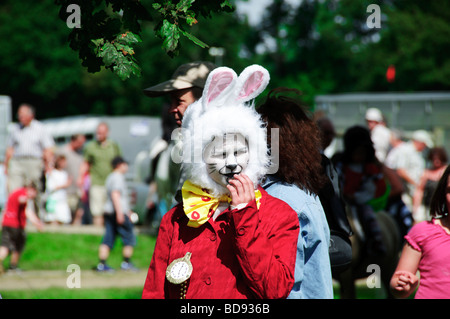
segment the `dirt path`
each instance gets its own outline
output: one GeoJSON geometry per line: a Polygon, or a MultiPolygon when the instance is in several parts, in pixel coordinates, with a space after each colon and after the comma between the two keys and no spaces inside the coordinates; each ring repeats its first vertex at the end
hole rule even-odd
{"type": "Polygon", "coordinates": [[[0,293],[9,290],[35,290],[51,288],[74,288],[79,283],[80,288],[90,288],[135,287],[143,287],[145,281],[147,270],[140,270],[136,272],[131,272],[117,271],[112,274],[108,274],[98,273],[92,270],[81,270],[79,273],[79,282],[74,276],[76,272],[52,271],[22,271],[16,273],[8,272],[0,277],[0,293]]]}

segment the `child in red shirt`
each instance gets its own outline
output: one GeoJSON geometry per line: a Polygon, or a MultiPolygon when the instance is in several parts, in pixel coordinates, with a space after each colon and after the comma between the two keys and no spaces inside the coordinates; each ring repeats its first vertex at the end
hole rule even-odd
{"type": "Polygon", "coordinates": [[[36,197],[37,193],[37,189],[35,183],[29,183],[26,187],[20,188],[14,191],[9,195],[3,216],[1,241],[0,248],[0,274],[3,273],[3,260],[11,253],[10,269],[16,269],[19,261],[20,255],[23,250],[26,241],[25,230],[27,216],[40,232],[42,229],[42,223],[34,212],[33,210],[26,210],[27,201],[36,197]]]}

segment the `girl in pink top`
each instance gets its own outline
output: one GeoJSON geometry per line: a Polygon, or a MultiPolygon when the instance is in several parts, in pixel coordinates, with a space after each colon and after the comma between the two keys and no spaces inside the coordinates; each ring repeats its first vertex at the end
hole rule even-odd
{"type": "Polygon", "coordinates": [[[406,298],[414,292],[419,284],[419,280],[415,272],[420,271],[420,285],[415,295],[416,299],[450,299],[450,218],[449,214],[450,208],[450,164],[443,174],[432,197],[430,209],[431,221],[423,221],[413,226],[413,227],[405,238],[407,242],[404,247],[396,270],[390,282],[391,290],[395,297],[400,298],[406,298]]]}

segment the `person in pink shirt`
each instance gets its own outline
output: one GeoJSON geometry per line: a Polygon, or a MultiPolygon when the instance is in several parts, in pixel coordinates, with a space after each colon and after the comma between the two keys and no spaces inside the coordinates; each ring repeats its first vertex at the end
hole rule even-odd
{"type": "Polygon", "coordinates": [[[450,218],[449,214],[450,208],[450,164],[444,172],[431,199],[430,212],[432,219],[429,221],[423,221],[413,226],[413,227],[405,237],[406,241],[403,251],[395,272],[391,279],[390,285],[393,295],[398,298],[407,298],[419,287],[415,295],[415,299],[450,299],[450,218]],[[416,275],[418,270],[420,273],[420,286],[419,279],[416,275]]]}

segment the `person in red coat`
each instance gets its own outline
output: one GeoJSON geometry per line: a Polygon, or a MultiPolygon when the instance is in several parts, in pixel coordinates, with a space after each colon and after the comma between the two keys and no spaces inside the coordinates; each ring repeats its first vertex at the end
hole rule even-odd
{"type": "Polygon", "coordinates": [[[155,248],[143,290],[142,298],[236,299],[241,298],[286,298],[293,287],[297,240],[299,232],[299,225],[297,215],[288,204],[270,195],[258,186],[268,169],[269,161],[265,129],[259,116],[253,108],[243,105],[263,91],[269,80],[267,71],[262,67],[253,65],[245,69],[238,78],[234,71],[224,67],[216,69],[209,75],[202,99],[190,106],[183,122],[183,163],[188,173],[182,188],[183,201],[171,209],[162,219],[155,248]]]}

